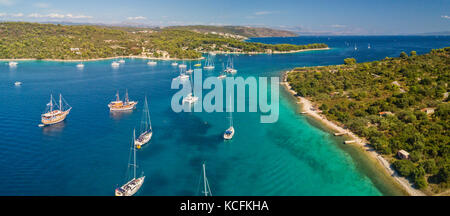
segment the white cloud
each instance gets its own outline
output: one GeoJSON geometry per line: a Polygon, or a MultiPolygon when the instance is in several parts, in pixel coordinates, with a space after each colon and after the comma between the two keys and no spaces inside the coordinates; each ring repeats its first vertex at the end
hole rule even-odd
{"type": "Polygon", "coordinates": [[[14,14],[11,14],[12,17],[22,17],[25,15],[22,13],[18,13],[14,14]]]}
{"type": "Polygon", "coordinates": [[[92,16],[82,15],[75,15],[68,13],[70,14],[61,14],[55,13],[45,14],[31,13],[33,14],[29,14],[28,17],[33,18],[44,18],[61,19],[86,19],[93,18],[92,16]]]}
{"type": "Polygon", "coordinates": [[[258,11],[253,14],[254,15],[259,16],[263,15],[267,15],[272,14],[277,12],[274,11],[258,11]]]}
{"type": "Polygon", "coordinates": [[[39,8],[49,8],[50,6],[50,4],[42,2],[37,2],[39,3],[34,3],[33,6],[39,8]]]}
{"type": "Polygon", "coordinates": [[[450,16],[446,15],[442,15],[441,18],[448,19],[450,19],[450,16]]]}
{"type": "Polygon", "coordinates": [[[13,5],[14,3],[15,5],[15,1],[13,0],[0,0],[0,5],[9,6],[13,5]]]}
{"type": "Polygon", "coordinates": [[[144,20],[148,18],[141,16],[137,16],[135,17],[127,17],[127,20],[144,20]]]}
{"type": "Polygon", "coordinates": [[[336,28],[343,28],[348,27],[346,25],[334,24],[335,25],[331,25],[331,27],[336,28]]]}
{"type": "Polygon", "coordinates": [[[8,15],[5,13],[0,13],[0,17],[6,17],[8,15]]]}

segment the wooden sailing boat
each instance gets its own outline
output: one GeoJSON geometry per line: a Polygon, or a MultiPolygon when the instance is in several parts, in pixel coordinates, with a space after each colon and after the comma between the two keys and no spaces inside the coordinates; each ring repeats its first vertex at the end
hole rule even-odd
{"type": "MultiPolygon", "coordinates": [[[[133,196],[140,188],[143,184],[145,179],[145,176],[140,177],[136,179],[136,150],[134,142],[132,147],[133,151],[133,164],[128,164],[132,166],[133,166],[133,178],[121,187],[115,189],[115,196],[133,196]]],[[[133,143],[135,140],[135,129],[133,132],[133,143]]]]}
{"type": "Polygon", "coordinates": [[[119,92],[117,92],[116,97],[116,101],[113,101],[108,104],[108,106],[110,109],[110,111],[124,111],[131,110],[135,108],[138,102],[136,101],[129,101],[128,94],[127,90],[126,92],[125,101],[120,100],[119,96],[119,92]]]}
{"type": "Polygon", "coordinates": [[[204,189],[202,193],[206,196],[212,196],[211,190],[209,184],[208,180],[206,176],[206,172],[205,163],[203,163],[202,170],[204,186],[204,189]]]}
{"type": "Polygon", "coordinates": [[[230,99],[230,115],[229,117],[230,121],[229,123],[230,127],[225,131],[223,136],[225,140],[229,140],[233,138],[235,131],[234,127],[233,126],[232,114],[231,101],[231,96],[230,99]]]}
{"type": "Polygon", "coordinates": [[[152,137],[152,129],[150,117],[147,100],[147,97],[145,97],[145,102],[144,106],[143,115],[141,122],[140,134],[136,140],[134,141],[135,143],[136,148],[140,149],[142,145],[144,145],[149,142],[152,137]]]}
{"type": "Polygon", "coordinates": [[[72,109],[62,97],[61,93],[59,96],[59,104],[54,102],[52,95],[51,94],[50,101],[47,105],[47,107],[45,113],[41,115],[41,121],[43,124],[43,126],[48,125],[59,123],[65,120],[65,119],[72,109]],[[65,106],[68,108],[64,109],[64,107],[65,106]]]}

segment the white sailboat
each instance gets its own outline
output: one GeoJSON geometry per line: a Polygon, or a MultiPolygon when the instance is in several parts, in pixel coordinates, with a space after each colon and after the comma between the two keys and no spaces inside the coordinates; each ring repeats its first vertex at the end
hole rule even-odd
{"type": "Polygon", "coordinates": [[[119,60],[118,63],[122,64],[126,62],[125,61],[123,58],[119,60]]]}
{"type": "Polygon", "coordinates": [[[172,66],[177,66],[179,64],[176,62],[171,63],[172,66]]]}
{"type": "Polygon", "coordinates": [[[199,98],[193,95],[193,86],[191,83],[192,89],[191,87],[191,92],[186,96],[183,98],[182,103],[183,104],[187,103],[189,104],[193,104],[198,101],[199,98]]]}
{"type": "MultiPolygon", "coordinates": [[[[222,73],[216,78],[221,79],[222,79],[226,78],[226,74],[222,73]]],[[[222,65],[222,69],[224,69],[225,68],[223,63],[222,65]]]]}
{"type": "Polygon", "coordinates": [[[226,69],[225,70],[226,73],[236,73],[237,71],[238,70],[234,69],[233,59],[230,57],[228,60],[226,69]]]}
{"type": "MultiPolygon", "coordinates": [[[[133,166],[133,178],[121,187],[115,189],[115,196],[132,196],[140,189],[144,182],[145,178],[145,176],[140,177],[136,179],[136,150],[134,142],[133,144],[133,164],[128,164],[132,166],[133,166]]],[[[133,141],[135,141],[135,129],[133,132],[133,141]]]]}
{"type": "Polygon", "coordinates": [[[183,81],[183,80],[187,80],[189,79],[189,75],[188,75],[184,73],[182,68],[180,68],[180,75],[174,78],[175,79],[179,79],[183,81]]]}
{"type": "Polygon", "coordinates": [[[208,56],[205,63],[204,69],[209,69],[207,70],[211,69],[214,69],[215,67],[213,62],[210,56],[208,56]]]}
{"type": "Polygon", "coordinates": [[[371,49],[370,42],[368,45],[368,49],[371,49]]]}
{"type": "Polygon", "coordinates": [[[22,84],[22,82],[18,81],[17,81],[13,84],[16,86],[21,86],[22,84]]]}
{"type": "Polygon", "coordinates": [[[194,70],[192,68],[190,63],[189,69],[185,72],[189,74],[193,73],[194,70]]]}
{"type": "Polygon", "coordinates": [[[354,50],[357,50],[356,44],[355,43],[354,50]]]}
{"type": "Polygon", "coordinates": [[[16,67],[18,64],[18,62],[12,61],[7,64],[11,67],[16,67]]]}
{"type": "Polygon", "coordinates": [[[140,149],[140,148],[151,140],[152,136],[152,129],[150,117],[147,100],[147,97],[145,97],[145,101],[144,105],[143,116],[141,122],[140,130],[140,134],[136,140],[135,139],[135,144],[136,148],[140,149]]]}
{"type": "Polygon", "coordinates": [[[179,68],[187,68],[187,66],[184,62],[183,60],[183,63],[178,65],[179,68]]]}
{"type": "Polygon", "coordinates": [[[209,182],[206,176],[206,172],[205,163],[203,163],[202,170],[203,178],[204,188],[202,193],[206,196],[212,196],[211,190],[209,184],[209,182]]]}
{"type": "Polygon", "coordinates": [[[157,65],[157,62],[155,61],[150,61],[148,62],[147,63],[147,64],[152,66],[157,65]]]}
{"type": "Polygon", "coordinates": [[[111,64],[112,67],[115,68],[119,67],[120,65],[120,63],[116,61],[113,61],[111,64]]]}
{"type": "Polygon", "coordinates": [[[83,69],[84,68],[84,64],[81,62],[79,63],[75,66],[79,69],[83,69]]]}
{"type": "Polygon", "coordinates": [[[223,136],[225,140],[229,140],[233,138],[235,131],[234,127],[233,126],[232,113],[231,109],[232,111],[231,104],[231,96],[230,99],[230,113],[229,111],[230,116],[229,117],[230,121],[229,123],[230,127],[225,131],[223,136]]]}

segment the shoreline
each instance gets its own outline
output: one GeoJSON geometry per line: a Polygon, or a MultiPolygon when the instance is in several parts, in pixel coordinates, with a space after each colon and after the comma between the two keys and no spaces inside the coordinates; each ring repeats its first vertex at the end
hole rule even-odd
{"type": "Polygon", "coordinates": [[[238,52],[220,51],[215,51],[201,52],[204,53],[209,53],[211,52],[217,54],[238,54],[247,55],[251,55],[256,54],[254,55],[261,54],[285,54],[302,52],[311,51],[328,50],[332,48],[326,47],[326,48],[322,48],[306,49],[299,50],[283,51],[274,51],[270,53],[266,52],[238,52]]]}
{"type": "Polygon", "coordinates": [[[337,133],[343,133],[347,137],[355,141],[354,143],[345,145],[352,145],[361,148],[366,155],[370,157],[375,161],[377,161],[380,166],[384,168],[385,174],[389,175],[395,183],[402,187],[405,192],[411,196],[425,196],[427,195],[423,192],[414,188],[410,182],[406,178],[402,177],[391,167],[392,165],[380,154],[364,139],[359,137],[349,130],[350,129],[345,129],[333,122],[329,120],[323,115],[320,114],[314,107],[314,103],[306,98],[299,96],[295,90],[294,91],[287,81],[287,77],[291,70],[282,74],[282,84],[290,94],[298,100],[297,104],[301,105],[302,113],[307,115],[311,117],[319,123],[337,133]]]}
{"type": "MultiPolygon", "coordinates": [[[[109,60],[123,58],[133,58],[153,60],[170,61],[195,61],[205,59],[205,57],[203,57],[192,59],[169,58],[152,57],[140,56],[118,56],[114,57],[95,58],[91,59],[40,59],[32,58],[10,59],[0,59],[0,62],[17,61],[42,61],[65,62],[85,62],[96,61],[109,60]]],[[[271,53],[261,52],[232,52],[216,51],[213,53],[220,54],[241,54],[245,55],[262,54],[285,54],[303,52],[309,51],[328,50],[332,48],[326,47],[328,48],[305,49],[301,50],[283,51],[275,51],[271,53]]],[[[201,52],[204,53],[210,53],[208,52],[201,52]]]]}
{"type": "Polygon", "coordinates": [[[64,62],[85,62],[96,61],[109,60],[123,58],[134,59],[132,58],[145,59],[151,60],[172,61],[194,61],[204,59],[204,57],[197,58],[195,59],[188,59],[168,58],[151,57],[137,56],[118,56],[116,57],[95,58],[91,59],[40,59],[32,58],[12,59],[0,59],[0,62],[7,61],[43,61],[64,62]]]}

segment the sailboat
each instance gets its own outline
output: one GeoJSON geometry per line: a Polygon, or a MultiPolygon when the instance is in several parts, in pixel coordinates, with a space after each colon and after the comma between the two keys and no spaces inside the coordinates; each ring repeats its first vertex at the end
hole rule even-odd
{"type": "Polygon", "coordinates": [[[16,67],[18,64],[18,62],[12,61],[7,64],[11,67],[16,67]]]}
{"type": "Polygon", "coordinates": [[[189,69],[185,72],[189,74],[193,73],[193,70],[190,63],[189,69]]]}
{"type": "Polygon", "coordinates": [[[42,126],[56,124],[61,122],[65,120],[65,119],[72,109],[63,98],[61,94],[59,96],[59,104],[55,103],[53,98],[51,94],[50,101],[47,105],[47,107],[45,113],[41,115],[41,122],[44,124],[39,126],[42,126]],[[64,109],[64,107],[65,106],[68,108],[64,109]]]}
{"type": "Polygon", "coordinates": [[[236,73],[237,71],[238,70],[234,69],[233,59],[231,58],[229,58],[227,64],[227,68],[226,66],[225,72],[230,73],[236,73]]]}
{"type": "Polygon", "coordinates": [[[202,170],[203,177],[204,189],[202,193],[206,196],[212,196],[211,190],[209,184],[209,182],[206,176],[206,172],[205,163],[203,163],[202,170]]]}
{"type": "MultiPolygon", "coordinates": [[[[226,74],[221,73],[217,78],[219,79],[223,79],[226,78],[226,74]]],[[[223,63],[222,68],[224,68],[224,64],[223,63]]]]}
{"type": "Polygon", "coordinates": [[[79,63],[75,66],[79,69],[80,69],[84,68],[84,64],[81,62],[79,63]]]}
{"type": "Polygon", "coordinates": [[[231,104],[231,96],[230,99],[230,115],[229,117],[230,121],[229,123],[230,127],[225,131],[223,136],[225,140],[229,140],[233,138],[235,131],[234,127],[233,126],[232,114],[231,109],[232,111],[231,104]]]}
{"type": "Polygon", "coordinates": [[[119,67],[120,65],[120,63],[116,61],[113,61],[111,64],[112,67],[115,68],[119,67]]]}
{"type": "Polygon", "coordinates": [[[204,69],[214,69],[215,67],[212,61],[210,56],[208,56],[208,58],[206,60],[205,64],[204,69]]]}
{"type": "Polygon", "coordinates": [[[370,42],[368,45],[368,49],[371,49],[370,42]]]}
{"type": "Polygon", "coordinates": [[[135,143],[136,148],[140,149],[142,145],[143,145],[149,142],[152,137],[152,128],[151,124],[150,117],[147,100],[147,97],[145,97],[145,102],[144,106],[143,115],[141,122],[140,134],[136,140],[134,141],[135,143]]]}
{"type": "Polygon", "coordinates": [[[122,64],[126,62],[125,61],[123,58],[119,60],[118,63],[122,64]]]}
{"type": "Polygon", "coordinates": [[[157,64],[157,62],[155,61],[150,61],[148,62],[147,63],[147,64],[152,66],[157,64]]]}
{"type": "Polygon", "coordinates": [[[138,102],[136,101],[129,101],[128,94],[127,90],[126,92],[125,101],[121,101],[119,96],[119,92],[117,91],[116,97],[116,101],[113,101],[108,104],[108,106],[110,109],[110,111],[124,111],[131,110],[135,108],[138,102]]]}
{"type": "MultiPolygon", "coordinates": [[[[183,98],[182,103],[185,104],[185,103],[192,104],[198,101],[199,98],[193,95],[193,86],[191,89],[191,91],[187,96],[183,98]]],[[[191,84],[192,87],[193,85],[191,84]]]]}
{"type": "Polygon", "coordinates": [[[175,79],[185,80],[189,79],[189,75],[188,75],[184,73],[182,68],[180,68],[180,75],[174,78],[175,79]]]}
{"type": "Polygon", "coordinates": [[[179,64],[176,62],[171,63],[172,66],[177,66],[179,64]]]}
{"type": "MultiPolygon", "coordinates": [[[[136,149],[134,144],[133,146],[133,164],[129,164],[129,165],[133,166],[133,178],[121,187],[115,189],[115,196],[132,196],[140,189],[144,182],[145,178],[145,176],[140,177],[136,179],[136,149]]],[[[133,132],[133,141],[135,141],[135,129],[133,132]]]]}
{"type": "Polygon", "coordinates": [[[187,66],[184,62],[183,60],[183,63],[178,65],[179,68],[187,68],[187,66]]]}
{"type": "Polygon", "coordinates": [[[356,44],[355,43],[354,50],[357,50],[356,44]]]}

